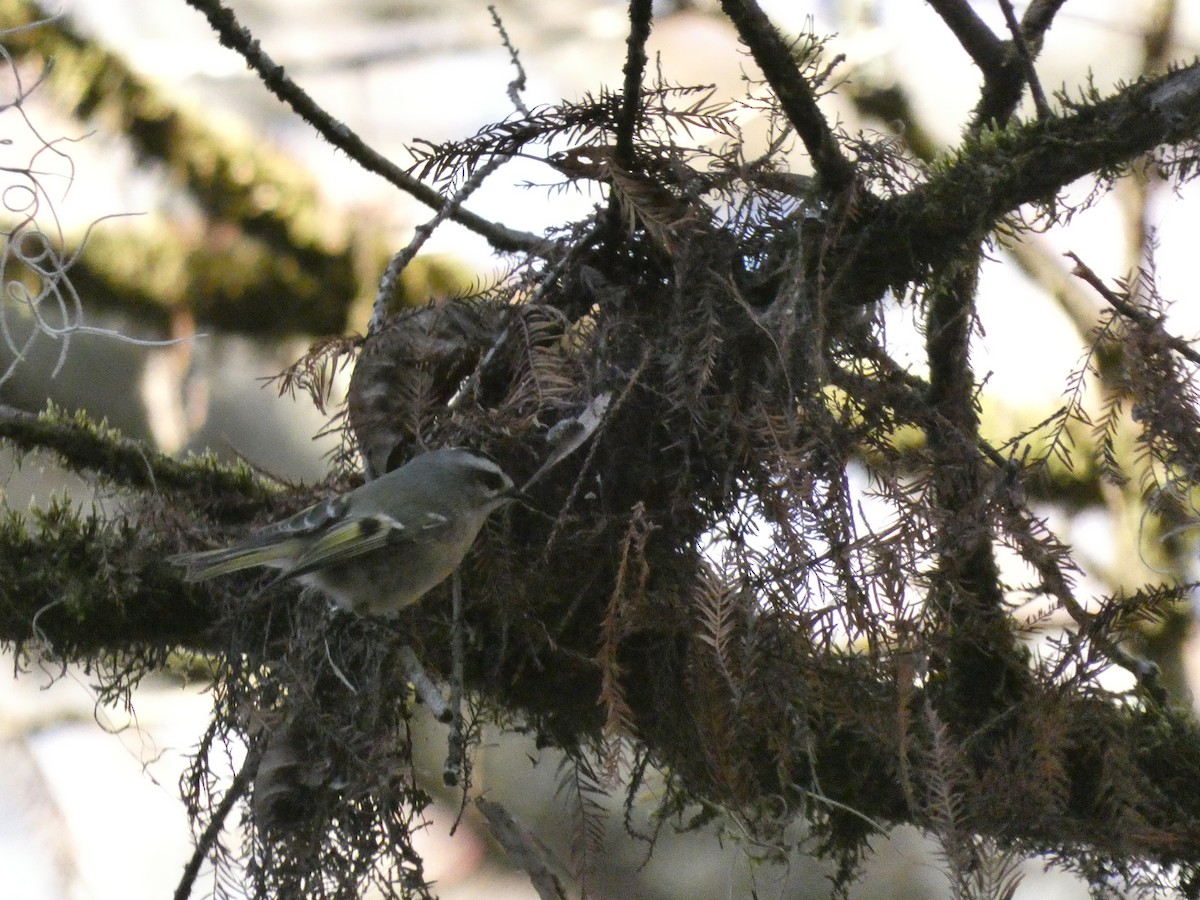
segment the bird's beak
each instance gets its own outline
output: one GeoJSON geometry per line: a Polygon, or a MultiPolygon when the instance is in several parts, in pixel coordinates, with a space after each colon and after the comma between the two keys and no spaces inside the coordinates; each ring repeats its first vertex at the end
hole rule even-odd
{"type": "Polygon", "coordinates": [[[515,487],[506,493],[505,502],[515,502],[527,509],[540,515],[546,515],[538,507],[530,496],[523,489],[515,487]]]}

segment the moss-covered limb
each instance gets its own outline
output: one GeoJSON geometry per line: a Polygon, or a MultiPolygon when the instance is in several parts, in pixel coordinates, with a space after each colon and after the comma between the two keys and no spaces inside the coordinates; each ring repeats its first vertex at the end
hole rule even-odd
{"type": "MultiPolygon", "coordinates": [[[[716,670],[713,648],[667,629],[635,635],[622,655],[623,677],[637,737],[646,744],[648,754],[671,773],[680,809],[699,802],[737,813],[768,843],[771,825],[783,826],[798,812],[817,822],[829,846],[848,849],[871,838],[873,821],[885,828],[905,822],[927,830],[944,816],[931,785],[940,778],[958,804],[962,835],[985,834],[1030,853],[1056,853],[1125,871],[1143,861],[1200,870],[1200,727],[1186,711],[1156,707],[1138,708],[1113,697],[1090,697],[1044,684],[1030,688],[1024,699],[1001,715],[985,740],[980,735],[932,735],[938,720],[927,692],[853,654],[808,656],[797,650],[805,641],[784,629],[763,621],[757,669],[731,691],[729,673],[716,670]]],[[[507,620],[498,610],[474,609],[467,623],[473,646],[467,661],[468,687],[520,721],[534,724],[546,742],[572,747],[595,739],[604,718],[594,701],[600,690],[598,667],[582,646],[548,641],[537,622],[507,620]]],[[[436,599],[410,611],[398,624],[423,644],[422,659],[435,670],[448,671],[448,614],[438,612],[436,599]]],[[[479,586],[467,584],[467,596],[478,596],[479,586]]]]}
{"type": "MultiPolygon", "coordinates": [[[[1090,858],[1124,872],[1141,861],[1200,869],[1200,727],[1186,711],[1132,709],[1122,704],[1054,691],[1035,691],[1006,715],[1004,740],[941,745],[932,737],[924,692],[897,690],[854,659],[827,660],[800,683],[804,699],[795,701],[793,715],[807,719],[803,726],[761,706],[696,716],[692,731],[670,734],[669,743],[651,744],[655,756],[684,778],[687,793],[738,810],[766,796],[787,797],[819,822],[835,848],[870,838],[870,820],[886,827],[904,823],[927,829],[944,815],[930,786],[938,779],[947,780],[951,796],[963,804],[960,823],[963,835],[988,834],[1032,854],[1065,851],[1069,859],[1090,858]],[[739,759],[738,778],[713,765],[713,760],[739,759]],[[708,723],[721,723],[722,732],[711,733],[708,723]],[[789,732],[797,737],[789,744],[781,738],[789,732]]],[[[698,694],[689,682],[688,703],[697,704],[714,700],[698,694]]],[[[661,694],[659,715],[676,700],[661,694]]]]}
{"type": "MultiPolygon", "coordinates": [[[[1187,715],[1157,708],[1143,709],[1054,689],[1037,691],[1006,716],[1008,738],[981,749],[977,769],[957,771],[947,749],[932,740],[924,694],[856,656],[818,658],[770,653],[736,698],[725,675],[714,677],[711,648],[666,631],[639,636],[624,657],[634,720],[653,757],[669,767],[690,798],[747,814],[768,797],[785,801],[819,821],[832,846],[848,846],[869,837],[871,819],[884,826],[905,821],[926,828],[935,814],[928,785],[934,777],[945,778],[964,804],[963,829],[996,836],[1032,852],[1069,848],[1070,855],[1125,865],[1137,860],[1200,868],[1200,727],[1187,715]]],[[[230,653],[234,637],[216,594],[184,585],[145,526],[101,522],[61,503],[28,519],[11,513],[0,522],[0,642],[41,644],[59,659],[83,662],[113,661],[128,653],[163,660],[173,647],[230,653]]],[[[544,726],[543,735],[558,743],[594,736],[599,724],[596,664],[578,648],[547,643],[537,622],[509,622],[495,611],[475,608],[469,621],[468,687],[514,715],[544,726]]],[[[430,602],[403,615],[395,626],[405,640],[420,638],[423,659],[436,670],[448,664],[449,616],[430,602]]],[[[286,617],[239,616],[237,640],[256,655],[273,642],[270,630],[286,617]]],[[[330,642],[359,623],[349,619],[322,625],[330,642]]],[[[780,650],[798,644],[783,632],[758,638],[780,650]]]]}
{"type": "MultiPolygon", "coordinates": [[[[622,663],[634,728],[653,759],[668,767],[685,803],[704,802],[749,817],[759,816],[768,797],[771,814],[752,825],[769,829],[790,819],[778,802],[815,820],[829,846],[849,850],[870,838],[872,820],[884,826],[906,821],[927,828],[939,813],[930,783],[940,778],[960,804],[963,833],[989,834],[1031,852],[1064,850],[1071,859],[1125,867],[1143,861],[1200,869],[1200,727],[1185,714],[1041,687],[1003,715],[1003,737],[973,746],[974,736],[935,738],[936,720],[923,691],[904,677],[856,655],[814,654],[790,627],[767,619],[756,626],[757,665],[730,689],[730,673],[716,668],[713,647],[669,628],[631,635],[622,663]],[[957,755],[970,752],[973,766],[958,768],[957,755]]],[[[56,658],[113,667],[132,655],[142,669],[161,663],[174,647],[262,660],[305,651],[296,632],[277,642],[295,623],[259,604],[242,605],[232,619],[219,591],[183,585],[151,523],[103,522],[61,503],[27,518],[11,514],[0,521],[0,641],[43,646],[56,658]]],[[[535,725],[546,740],[569,747],[595,739],[604,718],[598,706],[599,674],[585,629],[549,641],[544,623],[478,603],[468,609],[467,687],[513,718],[535,725]]],[[[421,657],[435,671],[449,671],[450,616],[434,597],[370,636],[371,642],[399,639],[422,646],[421,657]]],[[[328,618],[316,603],[291,608],[318,658],[331,643],[343,668],[351,668],[361,651],[352,638],[371,624],[355,617],[328,618]]],[[[482,584],[467,582],[467,597],[483,596],[482,584]]],[[[545,610],[547,620],[558,620],[562,611],[545,610]]]]}
{"type": "Polygon", "coordinates": [[[22,453],[41,450],[55,454],[69,470],[81,472],[90,472],[115,485],[143,492],[168,491],[190,495],[209,517],[217,521],[244,522],[262,510],[278,492],[256,478],[245,465],[228,466],[209,456],[178,460],[123,437],[105,424],[92,421],[85,413],[67,414],[52,407],[40,416],[0,405],[0,439],[22,453]]]}
{"type": "Polygon", "coordinates": [[[114,659],[135,649],[162,661],[177,646],[200,650],[215,649],[216,608],[202,590],[182,584],[178,570],[163,561],[166,553],[146,524],[129,521],[106,522],[63,501],[54,501],[45,509],[23,514],[8,510],[0,520],[0,643],[35,644],[62,661],[86,663],[114,659]]]}
{"type": "Polygon", "coordinates": [[[875,302],[888,287],[902,288],[925,275],[932,268],[942,268],[967,248],[980,245],[1003,218],[1027,203],[1049,203],[1063,187],[1089,174],[1115,172],[1131,161],[1161,145],[1188,141],[1200,134],[1200,62],[1126,87],[1109,97],[1070,109],[1062,116],[984,133],[910,192],[886,201],[864,201],[851,228],[840,224],[832,247],[823,245],[831,235],[818,235],[827,271],[833,273],[831,287],[838,302],[856,304],[875,302]]]}
{"type": "Polygon", "coordinates": [[[979,451],[979,420],[975,405],[976,382],[969,356],[980,258],[974,252],[936,275],[927,291],[926,357],[930,370],[929,400],[932,417],[926,431],[931,463],[931,484],[940,513],[935,541],[939,577],[929,599],[948,630],[945,657],[934,664],[948,673],[946,701],[938,711],[954,725],[974,732],[1022,697],[1028,684],[1005,599],[993,546],[994,537],[988,512],[992,494],[989,462],[979,451]]]}

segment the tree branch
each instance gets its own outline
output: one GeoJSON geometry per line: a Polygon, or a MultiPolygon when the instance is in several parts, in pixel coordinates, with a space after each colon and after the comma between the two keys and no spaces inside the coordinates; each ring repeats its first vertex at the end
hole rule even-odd
{"type": "Polygon", "coordinates": [[[808,152],[822,188],[826,193],[838,193],[853,183],[855,176],[854,164],[844,155],[832,130],[818,106],[811,86],[794,64],[787,44],[754,0],[722,0],[722,8],[730,19],[775,93],[788,120],[792,124],[808,152]]]}
{"type": "MultiPolygon", "coordinates": [[[[283,69],[268,56],[246,28],[239,24],[233,12],[216,0],[185,0],[189,5],[205,15],[223,45],[240,54],[268,89],[287,104],[323,137],[366,169],[379,175],[434,210],[440,210],[451,202],[374,150],[343,123],[337,121],[286,75],[283,69]]],[[[522,252],[538,255],[545,241],[536,235],[511,229],[461,208],[451,215],[452,220],[487,239],[497,251],[522,252]]]]}
{"type": "MultiPolygon", "coordinates": [[[[1072,641],[1049,664],[1019,656],[992,545],[1014,528],[1043,552],[1022,554],[1044,581],[1032,589],[1070,603],[1069,560],[1026,519],[1020,473],[980,439],[969,344],[980,249],[1002,218],[1024,202],[1045,202],[1079,174],[1107,172],[1144,150],[1200,131],[1200,68],[1191,67],[1056,118],[979,137],[916,188],[890,198],[845,189],[842,204],[812,205],[793,229],[783,209],[767,210],[765,234],[746,243],[745,220],[689,231],[677,257],[666,259],[637,231],[614,233],[613,302],[588,285],[586,262],[556,276],[557,294],[535,270],[508,295],[545,302],[547,324],[527,320],[518,361],[487,390],[493,402],[417,432],[437,440],[467,435],[525,465],[544,452],[540,415],[557,420],[604,377],[628,381],[629,404],[607,415],[587,455],[538,482],[538,496],[558,517],[515,504],[483,532],[459,572],[465,591],[461,625],[432,597],[384,625],[354,615],[331,616],[320,597],[297,598],[291,585],[252,595],[253,575],[190,587],[163,558],[213,505],[200,477],[106,439],[35,433],[20,415],[5,436],[21,447],[47,448],[144,496],[130,500],[137,521],[101,521],[62,504],[0,522],[0,640],[42,644],[59,657],[118,665],[131,648],[157,665],[175,645],[212,650],[240,672],[221,673],[231,737],[246,732],[242,709],[320,710],[331,730],[380,755],[345,753],[362,778],[307,821],[318,842],[358,818],[339,864],[347,886],[376,861],[401,796],[376,776],[395,767],[404,685],[384,644],[412,640],[431,669],[462,670],[462,685],[499,721],[519,720],[542,740],[578,753],[604,735],[604,700],[647,759],[665,766],[663,816],[697,803],[739,814],[773,838],[802,813],[849,867],[878,823],[931,824],[927,782],[952,769],[937,754],[954,752],[971,763],[941,795],[970,800],[962,828],[1028,852],[1047,851],[1101,879],[1113,868],[1125,874],[1145,860],[1181,867],[1180,882],[1200,884],[1200,728],[1188,715],[1097,686],[1104,645],[1072,641]],[[916,286],[927,300],[928,389],[874,364],[857,373],[911,390],[928,442],[929,482],[879,478],[896,502],[896,529],[853,539],[846,463],[861,445],[886,453],[897,422],[882,388],[871,403],[845,404],[827,389],[829,366],[858,366],[875,336],[856,313],[892,286],[916,286]],[[751,248],[784,284],[740,303],[732,272],[751,248]],[[370,655],[361,674],[376,687],[350,696],[325,672],[370,655]],[[700,550],[715,528],[734,545],[731,563],[718,568],[700,550]],[[774,531],[767,554],[744,540],[758,519],[774,531]],[[635,393],[629,360],[656,360],[635,393]],[[561,311],[581,302],[589,310],[587,329],[561,311]],[[934,613],[908,612],[915,598],[929,599],[934,613]],[[607,634],[612,652],[595,653],[607,634]]],[[[724,1],[809,149],[826,192],[853,186],[855,174],[781,39],[752,1],[724,1]]],[[[1182,592],[1152,585],[1146,598],[1109,598],[1096,627],[1114,641],[1128,618],[1153,615],[1182,592]]],[[[318,880],[326,859],[305,852],[295,865],[318,880]]],[[[242,491],[235,478],[210,487],[213,494],[242,491]]],[[[586,252],[594,231],[574,237],[586,252]]],[[[283,76],[262,56],[269,78],[283,76]]]]}
{"type": "Polygon", "coordinates": [[[208,456],[181,461],[145,447],[142,443],[124,438],[104,423],[94,423],[83,414],[71,416],[52,408],[39,415],[0,404],[0,440],[10,442],[20,453],[47,451],[57,456],[65,467],[76,472],[93,472],[113,485],[145,492],[173,491],[204,499],[210,516],[230,523],[244,521],[256,512],[260,512],[278,493],[257,480],[247,467],[227,467],[208,456]]]}
{"type": "Polygon", "coordinates": [[[1057,12],[1065,4],[1066,0],[1032,0],[1021,20],[1021,29],[1029,46],[1039,52],[1045,34],[1049,29],[1057,12]]]}
{"type": "Polygon", "coordinates": [[[980,253],[975,251],[933,275],[927,296],[926,357],[930,372],[929,402],[936,420],[926,429],[931,458],[931,481],[941,515],[935,524],[938,576],[929,597],[947,625],[945,660],[934,660],[933,667],[947,671],[945,686],[950,705],[937,704],[938,714],[949,724],[970,734],[998,721],[996,715],[1022,701],[1032,684],[1026,664],[1018,650],[993,548],[994,537],[990,513],[994,480],[978,450],[979,426],[975,405],[977,385],[970,362],[970,336],[973,325],[980,253]]]}
{"type": "Polygon", "coordinates": [[[259,761],[257,754],[251,753],[243,763],[199,837],[174,893],[173,900],[188,900],[192,897],[196,879],[204,862],[217,846],[221,832],[236,803],[249,792],[259,761]]]}
{"type": "Polygon", "coordinates": [[[645,47],[650,35],[652,16],[652,0],[630,0],[629,20],[630,28],[627,40],[627,54],[624,69],[623,99],[616,132],[616,162],[627,171],[635,169],[634,148],[634,137],[641,111],[641,97],[642,81],[647,60],[645,47]]]}
{"type": "Polygon", "coordinates": [[[1143,80],[1110,97],[1046,121],[1030,123],[968,146],[945,168],[908,193],[877,202],[874,209],[859,209],[856,219],[861,225],[840,230],[832,247],[822,246],[836,303],[874,303],[889,288],[901,289],[985,239],[1002,219],[1027,203],[1046,202],[1072,181],[1096,171],[1110,171],[1160,145],[1195,138],[1200,132],[1200,62],[1159,77],[1143,80]]]}
{"type": "MultiPolygon", "coordinates": [[[[732,740],[758,793],[801,805],[810,795],[829,800],[830,818],[858,831],[870,830],[865,821],[927,825],[923,809],[910,807],[897,773],[896,734],[880,732],[904,710],[925,704],[924,693],[856,656],[830,656],[817,666],[783,650],[795,646],[796,636],[775,618],[757,622],[755,642],[763,651],[745,695],[763,698],[761,703],[737,703],[723,687],[706,686],[702,673],[712,650],[697,643],[681,653],[681,634],[642,634],[622,655],[632,713],[650,754],[664,762],[695,796],[736,807],[746,801],[721,771],[703,763],[719,752],[715,742],[732,740]],[[764,736],[791,733],[802,728],[806,740],[765,747],[764,736]],[[727,731],[716,733],[705,725],[717,719],[727,731]],[[838,708],[837,722],[821,719],[838,708]]],[[[1135,857],[1168,864],[1200,866],[1200,729],[1190,715],[1082,697],[1055,687],[1031,694],[1010,725],[1014,740],[981,746],[978,762],[981,780],[993,767],[1037,779],[1051,765],[1067,777],[1061,809],[1023,803],[1020,818],[998,803],[973,806],[971,828],[1016,842],[1028,852],[1080,845],[1119,861],[1135,857]],[[1140,828],[1131,830],[1124,809],[1107,798],[1112,784],[1131,785],[1146,802],[1139,806],[1140,828]],[[1045,746],[1032,739],[1040,722],[1054,722],[1056,752],[1070,755],[1047,760],[1045,746]]],[[[5,528],[0,562],[0,641],[23,643],[32,637],[29,623],[46,593],[64,598],[55,608],[40,610],[37,633],[63,658],[82,659],[147,642],[163,647],[216,648],[217,611],[213,604],[188,598],[161,559],[149,560],[133,528],[64,542],[59,536],[13,544],[5,528]],[[56,575],[57,583],[11,577],[27,570],[56,575]],[[126,572],[127,582],[113,585],[89,572],[126,572]],[[64,552],[75,562],[61,565],[64,552]]],[[[468,623],[475,649],[465,661],[466,687],[543,726],[553,719],[556,742],[598,728],[594,661],[568,647],[541,646],[537,665],[496,665],[495,650],[503,645],[509,619],[476,607],[468,623]]],[[[450,644],[445,615],[421,605],[397,620],[396,631],[422,637],[428,664],[446,671],[450,644]]],[[[260,642],[271,640],[269,617],[242,614],[238,625],[262,631],[260,642]]],[[[919,729],[908,734],[904,745],[912,756],[932,753],[919,729]]]]}
{"type": "Polygon", "coordinates": [[[493,837],[506,852],[515,865],[520,866],[528,875],[541,900],[567,900],[568,894],[551,867],[542,848],[531,834],[520,825],[504,806],[496,802],[480,797],[474,801],[476,807],[483,814],[493,837]]]}
{"type": "Polygon", "coordinates": [[[1001,41],[965,0],[928,0],[954,34],[984,76],[984,84],[973,120],[973,130],[978,130],[993,121],[1002,127],[1012,114],[1027,83],[1033,93],[1039,116],[1049,116],[1049,109],[1033,69],[1033,61],[1040,51],[1043,38],[1063,0],[1033,3],[1026,11],[1024,19],[1018,25],[1009,0],[1001,0],[1001,7],[1012,36],[1012,41],[1001,41]]]}
{"type": "Polygon", "coordinates": [[[987,80],[1000,78],[1007,63],[1007,57],[1003,43],[977,14],[966,0],[927,0],[942,19],[987,80]]]}
{"type": "Polygon", "coordinates": [[[1165,330],[1162,318],[1151,314],[1124,299],[1106,285],[1100,277],[1073,252],[1069,252],[1065,255],[1075,263],[1072,273],[1094,288],[1098,294],[1122,316],[1145,329],[1153,331],[1160,335],[1165,345],[1177,353],[1195,364],[1200,365],[1200,354],[1191,343],[1165,330]]]}
{"type": "Polygon", "coordinates": [[[1034,63],[1036,54],[1024,35],[1021,24],[1017,20],[1010,0],[999,0],[1011,37],[1012,45],[1020,62],[1026,82],[1030,89],[1035,105],[1037,117],[1041,119],[1049,118],[1052,113],[1037,75],[1034,63]]]}
{"type": "Polygon", "coordinates": [[[137,650],[149,656],[148,667],[163,664],[172,648],[182,647],[208,652],[225,646],[218,627],[219,616],[211,595],[183,584],[176,569],[163,561],[167,553],[146,521],[109,523],[59,502],[26,518],[9,512],[0,528],[0,641],[19,647],[33,645],[56,660],[85,663],[101,660],[123,660],[113,665],[126,666],[123,656],[137,650]]]}

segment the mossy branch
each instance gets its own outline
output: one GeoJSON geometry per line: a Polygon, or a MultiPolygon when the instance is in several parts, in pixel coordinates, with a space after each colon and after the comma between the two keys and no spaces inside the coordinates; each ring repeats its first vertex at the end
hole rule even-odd
{"type": "Polygon", "coordinates": [[[96,423],[84,413],[69,414],[52,405],[40,416],[0,404],[0,440],[8,443],[20,454],[42,451],[54,454],[68,470],[81,473],[92,473],[103,481],[118,487],[149,493],[164,491],[189,496],[194,503],[203,504],[210,518],[231,523],[242,522],[266,508],[278,491],[258,480],[247,466],[224,464],[208,455],[180,460],[148,448],[142,443],[127,439],[103,422],[96,423]]]}
{"type": "MultiPolygon", "coordinates": [[[[790,716],[824,716],[816,697],[856,697],[854,715],[841,715],[837,723],[810,720],[806,740],[785,748],[763,746],[763,736],[796,727],[773,720],[786,712],[757,705],[740,709],[729,695],[699,693],[695,667],[705,665],[702,649],[680,654],[676,636],[645,636],[627,662],[629,683],[655,686],[630,693],[633,715],[649,752],[672,768],[675,784],[693,796],[736,810],[751,800],[741,790],[782,798],[791,806],[815,805],[837,824],[837,841],[872,831],[867,822],[928,824],[926,810],[909,806],[897,769],[894,743],[879,740],[878,726],[903,707],[924,704],[922,692],[909,690],[850,656],[800,673],[784,657],[755,673],[754,679],[794,693],[790,716]],[[702,763],[714,740],[731,740],[745,761],[746,782],[736,785],[702,763]],[[729,730],[720,736],[704,726],[716,714],[729,730]],[[713,702],[727,705],[723,711],[700,710],[713,702]]],[[[981,804],[970,809],[970,827],[1034,852],[1086,845],[1114,866],[1131,857],[1200,870],[1200,731],[1190,716],[1163,709],[1143,710],[1053,691],[1033,694],[1010,727],[1015,740],[980,750],[978,777],[985,780],[991,767],[1021,773],[1030,794],[1019,829],[1005,806],[981,804]],[[1044,722],[1055,722],[1057,763],[1067,780],[1058,803],[1044,803],[1037,784],[1049,762],[1037,755],[1043,748],[1021,736],[1044,722]],[[1106,794],[1113,782],[1127,785],[1142,798],[1140,828],[1130,829],[1128,811],[1106,794]]],[[[214,651],[227,645],[217,601],[205,592],[184,589],[146,529],[131,522],[108,523],[57,502],[29,522],[11,513],[0,522],[0,640],[23,646],[35,641],[56,660],[88,663],[136,653],[145,668],[163,664],[173,647],[214,651]]],[[[546,645],[536,649],[540,665],[495,670],[485,659],[502,641],[493,611],[475,609],[468,624],[478,648],[466,666],[467,688],[537,722],[551,722],[559,740],[577,740],[597,729],[597,708],[580,682],[598,677],[579,654],[546,645]]],[[[433,608],[420,607],[399,623],[402,638],[422,635],[430,666],[448,665],[448,621],[433,608]]],[[[272,640],[268,616],[242,617],[258,630],[262,647],[272,640]]],[[[930,753],[929,737],[917,730],[906,744],[911,754],[930,753]]],[[[327,627],[327,641],[336,642],[344,622],[327,627]]]]}
{"type": "Polygon", "coordinates": [[[46,508],[23,514],[9,510],[0,519],[0,641],[20,648],[33,646],[41,654],[66,663],[123,665],[114,661],[134,651],[145,654],[144,667],[163,664],[173,648],[214,649],[214,608],[201,591],[184,587],[176,571],[164,561],[164,548],[146,522],[126,520],[109,521],[94,511],[88,514],[65,499],[55,497],[46,508]]]}
{"type": "Polygon", "coordinates": [[[1059,190],[1089,174],[1113,177],[1132,161],[1162,145],[1194,141],[1200,133],[1200,62],[1159,76],[1142,80],[1108,97],[1074,107],[1061,116],[1012,126],[999,132],[985,132],[940,166],[926,181],[910,191],[888,200],[863,199],[853,227],[839,227],[834,246],[821,248],[836,302],[858,305],[876,302],[888,288],[901,289],[923,278],[930,270],[950,264],[963,250],[983,243],[1004,218],[1026,204],[1054,205],[1059,190]]]}

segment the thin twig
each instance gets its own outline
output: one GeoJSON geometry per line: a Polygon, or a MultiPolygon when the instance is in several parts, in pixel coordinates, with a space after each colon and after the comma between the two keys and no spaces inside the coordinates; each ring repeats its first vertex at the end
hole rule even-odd
{"type": "Polygon", "coordinates": [[[855,167],[851,160],[844,155],[834,133],[817,104],[815,93],[793,61],[788,46],[755,0],[721,0],[722,9],[730,19],[779,100],[782,110],[804,144],[822,188],[829,193],[838,193],[855,181],[855,167]]]}
{"type": "MultiPolygon", "coordinates": [[[[384,326],[389,309],[398,292],[400,275],[411,262],[439,225],[456,213],[467,198],[482,185],[483,181],[506,162],[512,159],[512,155],[500,155],[475,170],[454,195],[447,200],[434,218],[417,227],[412,241],[391,259],[381,278],[367,330],[367,337],[374,335],[384,326]]],[[[531,112],[519,94],[525,89],[527,78],[517,52],[494,6],[488,6],[493,22],[516,70],[516,75],[508,85],[508,95],[517,110],[527,117],[531,112]]]]}
{"type": "Polygon", "coordinates": [[[448,751],[443,770],[443,782],[448,786],[458,785],[465,770],[465,745],[466,739],[462,706],[464,676],[462,602],[462,584],[460,574],[456,569],[451,578],[452,612],[451,641],[451,669],[449,706],[451,714],[450,730],[448,738],[448,751]]]}
{"type": "Polygon", "coordinates": [[[520,95],[526,89],[527,81],[526,73],[520,61],[518,53],[510,38],[495,6],[489,5],[488,10],[492,17],[493,23],[501,38],[503,46],[508,50],[511,62],[517,73],[507,86],[507,94],[514,107],[527,118],[532,114],[520,95]]]}
{"type": "MultiPolygon", "coordinates": [[[[996,36],[965,0],[929,0],[930,4],[951,30],[984,76],[984,81],[970,130],[974,134],[993,123],[1002,126],[1008,121],[1020,100],[1028,77],[1016,64],[1020,57],[1020,52],[996,36]]],[[[1032,41],[1025,46],[1039,48],[1042,31],[1038,29],[1036,45],[1032,41]]]]}
{"type": "Polygon", "coordinates": [[[174,900],[186,900],[190,897],[201,866],[216,844],[224,823],[237,801],[245,795],[261,761],[259,755],[251,753],[247,758],[214,812],[210,820],[199,837],[195,848],[184,869],[174,894],[174,900]]]}
{"type": "MultiPolygon", "coordinates": [[[[371,322],[367,324],[367,337],[371,337],[383,327],[400,284],[400,275],[441,224],[453,216],[467,198],[481,186],[486,178],[511,159],[510,155],[493,157],[471,175],[430,221],[420,224],[415,230],[412,241],[392,258],[379,281],[379,289],[371,309],[371,322]]],[[[495,6],[488,6],[486,10],[492,14],[492,21],[518,73],[509,83],[509,100],[524,115],[529,115],[529,109],[521,98],[521,93],[526,87],[526,73],[495,6]]]]}
{"type": "MultiPolygon", "coordinates": [[[[1017,550],[1024,560],[1035,569],[1041,579],[1043,590],[1058,603],[1078,627],[1077,638],[1089,641],[1111,662],[1133,675],[1139,686],[1144,687],[1150,695],[1161,702],[1164,698],[1162,687],[1157,683],[1158,667],[1153,663],[1129,653],[1101,627],[1098,617],[1087,611],[1075,597],[1070,583],[1052,554],[1046,553],[1044,545],[1021,539],[1020,534],[1030,534],[1030,530],[1026,528],[1021,531],[1013,528],[1010,532],[1018,542],[1017,550]]],[[[1015,518],[1026,519],[1029,515],[1026,509],[1011,498],[1006,498],[1007,514],[1015,518]]]]}
{"type": "MultiPolygon", "coordinates": [[[[369,146],[348,126],[336,120],[285,74],[284,68],[273,61],[247,29],[239,24],[233,12],[217,0],[184,0],[191,6],[205,15],[223,45],[240,54],[270,91],[287,104],[323,137],[366,169],[377,174],[431,208],[438,210],[454,204],[454,199],[443,198],[439,193],[403,170],[369,146]]],[[[498,251],[540,254],[546,243],[536,235],[512,229],[459,207],[450,215],[451,219],[483,237],[498,251]]]]}
{"type": "Polygon", "coordinates": [[[325,657],[336,677],[349,691],[353,695],[357,695],[358,690],[333,660],[327,638],[325,641],[325,657]]]}
{"type": "Polygon", "coordinates": [[[1052,113],[1034,66],[1034,53],[1027,42],[1010,0],[999,0],[1000,5],[1010,32],[1015,50],[1019,59],[1034,102],[1038,120],[1051,117],[1052,113]]]}
{"type": "Polygon", "coordinates": [[[1170,348],[1193,363],[1200,364],[1200,353],[1183,339],[1166,333],[1159,318],[1148,313],[1125,300],[1105,285],[1102,279],[1073,252],[1064,254],[1076,264],[1072,273],[1093,287],[1119,314],[1143,327],[1150,328],[1163,333],[1170,348]]]}
{"type": "Polygon", "coordinates": [[[393,299],[398,293],[400,276],[434,232],[443,222],[454,217],[467,197],[482,185],[483,181],[509,160],[511,156],[497,156],[475,170],[457,191],[445,203],[435,216],[415,229],[414,236],[407,246],[393,256],[382,275],[367,330],[367,337],[371,337],[383,328],[393,299]]]}

